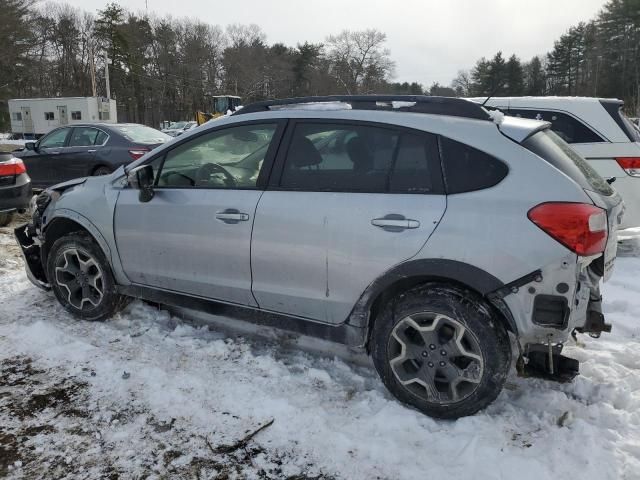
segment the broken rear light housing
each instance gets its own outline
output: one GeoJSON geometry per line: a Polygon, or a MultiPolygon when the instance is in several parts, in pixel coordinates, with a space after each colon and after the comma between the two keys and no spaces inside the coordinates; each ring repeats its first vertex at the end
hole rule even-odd
{"type": "Polygon", "coordinates": [[[149,149],[141,148],[136,148],[134,149],[130,149],[128,150],[129,154],[133,160],[137,160],[150,151],[149,149]]]}
{"type": "Polygon", "coordinates": [[[590,256],[604,252],[608,237],[607,215],[605,210],[590,204],[562,202],[550,202],[537,205],[528,212],[528,218],[546,233],[573,252],[581,256],[590,256]]]}
{"type": "Polygon", "coordinates": [[[11,157],[8,161],[0,162],[0,176],[16,176],[21,174],[26,173],[26,168],[22,160],[14,157],[11,157]]]}
{"type": "Polygon", "coordinates": [[[640,157],[617,157],[616,160],[620,167],[629,175],[635,177],[640,177],[640,157]]]}

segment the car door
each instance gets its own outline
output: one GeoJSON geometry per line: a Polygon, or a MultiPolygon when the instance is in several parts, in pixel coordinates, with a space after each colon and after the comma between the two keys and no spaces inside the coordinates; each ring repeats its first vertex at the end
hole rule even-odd
{"type": "Polygon", "coordinates": [[[85,126],[82,126],[73,128],[67,144],[61,156],[63,161],[57,165],[56,176],[57,183],[67,180],[84,176],[91,175],[95,165],[95,159],[97,150],[101,148],[106,138],[104,132],[98,128],[85,126]]]}
{"type": "Polygon", "coordinates": [[[425,244],[444,213],[446,204],[436,137],[427,133],[375,126],[364,123],[330,123],[309,120],[292,122],[286,136],[287,150],[279,154],[269,187],[260,200],[256,213],[251,252],[254,296],[261,308],[334,324],[343,322],[366,287],[390,268],[414,256],[425,244]]]}
{"type": "Polygon", "coordinates": [[[32,180],[33,187],[44,188],[50,186],[56,183],[57,173],[55,167],[60,161],[60,157],[66,144],[71,128],[67,127],[54,130],[46,135],[36,143],[34,150],[26,152],[22,159],[32,180]]]}
{"type": "Polygon", "coordinates": [[[117,201],[114,222],[118,252],[126,275],[133,283],[243,305],[257,305],[251,293],[250,240],[256,206],[264,187],[283,126],[279,121],[262,121],[222,127],[185,140],[153,160],[155,176],[155,195],[148,203],[140,203],[137,190],[122,189],[117,201]]]}

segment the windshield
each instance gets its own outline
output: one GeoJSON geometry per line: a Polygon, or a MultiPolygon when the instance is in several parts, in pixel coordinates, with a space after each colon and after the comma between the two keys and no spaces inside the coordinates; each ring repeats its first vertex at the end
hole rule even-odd
{"type": "Polygon", "coordinates": [[[121,134],[128,140],[135,143],[146,144],[153,144],[164,143],[172,139],[172,137],[155,129],[142,125],[116,125],[112,127],[121,134]]]}
{"type": "Polygon", "coordinates": [[[581,156],[556,134],[550,130],[544,130],[533,135],[523,143],[525,147],[539,156],[571,178],[583,188],[607,196],[613,195],[614,191],[611,187],[581,156]]]}

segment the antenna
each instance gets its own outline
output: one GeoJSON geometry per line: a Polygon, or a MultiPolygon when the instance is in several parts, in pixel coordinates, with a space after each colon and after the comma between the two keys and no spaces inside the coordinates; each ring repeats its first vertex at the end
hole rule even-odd
{"type": "Polygon", "coordinates": [[[489,100],[497,93],[498,89],[502,86],[501,83],[503,82],[498,81],[498,84],[495,86],[494,87],[489,94],[489,95],[481,105],[483,108],[489,100]]]}

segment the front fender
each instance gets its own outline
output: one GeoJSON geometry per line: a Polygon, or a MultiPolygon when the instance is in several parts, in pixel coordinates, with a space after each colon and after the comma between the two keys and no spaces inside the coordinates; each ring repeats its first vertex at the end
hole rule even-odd
{"type": "Polygon", "coordinates": [[[63,219],[70,220],[78,224],[86,230],[96,241],[105,255],[111,262],[112,258],[111,250],[108,243],[100,231],[89,219],[77,212],[69,209],[56,209],[53,213],[54,216],[50,218],[46,218],[46,224],[43,222],[42,231],[45,243],[47,238],[47,233],[58,220],[63,219]]]}

